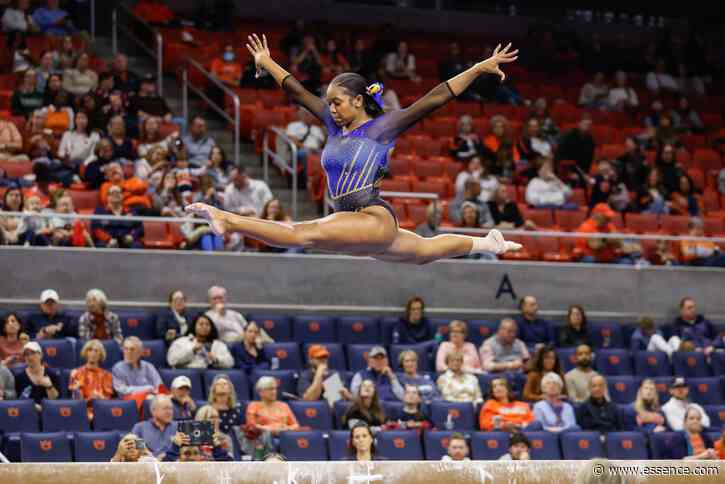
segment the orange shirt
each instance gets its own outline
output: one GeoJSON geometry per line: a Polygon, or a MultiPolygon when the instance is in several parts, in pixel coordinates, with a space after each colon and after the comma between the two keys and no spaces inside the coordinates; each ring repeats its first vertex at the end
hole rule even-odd
{"type": "Polygon", "coordinates": [[[167,23],[174,20],[175,16],[171,9],[167,6],[163,4],[142,0],[134,7],[133,11],[138,17],[150,23],[167,23]]]}
{"type": "Polygon", "coordinates": [[[697,259],[711,256],[718,247],[714,242],[708,241],[701,241],[683,240],[680,242],[681,262],[689,263],[697,259]]]}
{"type": "Polygon", "coordinates": [[[220,58],[215,58],[211,64],[211,73],[223,82],[231,85],[238,86],[242,76],[242,67],[239,63],[233,62],[229,63],[220,58]]]}
{"type": "Polygon", "coordinates": [[[246,410],[246,422],[253,425],[261,425],[279,428],[284,425],[289,426],[298,426],[298,423],[290,408],[286,403],[278,401],[274,402],[270,407],[259,401],[254,401],[249,404],[246,410]]]}
{"type": "MultiPolygon", "coordinates": [[[[151,208],[151,200],[147,193],[148,183],[136,177],[133,177],[123,181],[120,185],[123,191],[123,206],[126,211],[133,206],[140,205],[146,208],[151,208]]],[[[100,189],[99,195],[101,202],[101,206],[105,207],[108,203],[108,191],[113,184],[107,181],[103,183],[100,189]]]]}
{"type": "Polygon", "coordinates": [[[725,459],[725,449],[723,445],[722,444],[722,439],[717,441],[714,444],[714,449],[717,453],[719,459],[725,459]]]}
{"type": "MultiPolygon", "coordinates": [[[[593,256],[599,262],[606,262],[614,260],[617,255],[615,249],[606,244],[602,249],[595,250],[588,246],[588,238],[579,238],[576,242],[576,251],[581,256],[593,256]]],[[[614,233],[618,230],[612,223],[608,223],[604,228],[600,228],[591,217],[582,223],[576,231],[586,233],[614,233]]]]}
{"type": "Polygon", "coordinates": [[[90,368],[85,366],[73,370],[70,375],[69,388],[77,388],[81,395],[87,402],[87,410],[89,419],[93,419],[92,400],[97,398],[104,399],[109,399],[113,397],[112,374],[108,371],[101,368],[90,368]]]}
{"type": "MultiPolygon", "coordinates": [[[[483,144],[491,150],[492,152],[497,153],[500,147],[500,141],[495,135],[491,134],[484,138],[483,144]]],[[[520,156],[518,150],[514,144],[512,147],[512,155],[514,161],[520,161],[520,156]]]]}
{"type": "Polygon", "coordinates": [[[703,439],[700,434],[689,434],[689,438],[692,449],[692,455],[696,455],[701,453],[705,451],[706,447],[703,439]]]}
{"type": "Polygon", "coordinates": [[[479,423],[482,430],[490,431],[495,429],[493,420],[495,416],[501,417],[501,424],[506,423],[511,423],[525,426],[534,420],[534,415],[530,407],[526,402],[516,401],[504,404],[494,399],[491,399],[486,401],[480,413],[479,419],[479,423]]]}

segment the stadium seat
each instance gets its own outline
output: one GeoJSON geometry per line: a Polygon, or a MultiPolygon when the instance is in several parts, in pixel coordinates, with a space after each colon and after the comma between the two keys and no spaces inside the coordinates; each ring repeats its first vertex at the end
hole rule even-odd
{"type": "MultiPolygon", "coordinates": [[[[115,340],[109,340],[101,340],[101,342],[106,350],[106,359],[101,363],[101,367],[108,370],[112,369],[113,365],[123,359],[121,348],[115,340]]],[[[84,345],[88,341],[82,340],[78,340],[75,345],[76,349],[76,360],[79,365],[85,362],[81,357],[80,354],[84,345]]]]}
{"type": "Polygon", "coordinates": [[[711,354],[711,365],[714,375],[725,375],[725,352],[720,352],[716,351],[711,354]]]}
{"type": "Polygon", "coordinates": [[[237,400],[248,400],[250,397],[250,386],[247,374],[243,371],[235,369],[213,370],[208,369],[203,372],[202,377],[203,382],[204,394],[208,396],[210,387],[215,377],[219,375],[226,375],[232,383],[235,389],[237,396],[237,400]]]}
{"type": "Polygon", "coordinates": [[[43,350],[44,356],[44,361],[50,368],[67,368],[72,369],[78,366],[76,362],[75,354],[73,350],[73,345],[68,339],[42,339],[37,341],[43,350]]]}
{"type": "Polygon", "coordinates": [[[657,377],[672,376],[672,367],[666,353],[658,351],[653,352],[643,351],[634,352],[635,373],[641,377],[657,377]]]}
{"type": "Polygon", "coordinates": [[[324,461],[328,460],[328,454],[327,447],[323,433],[320,431],[297,431],[295,432],[282,432],[279,436],[279,447],[280,451],[285,458],[292,461],[324,461]]]}
{"type": "Polygon", "coordinates": [[[295,370],[300,371],[303,367],[302,357],[300,353],[300,349],[298,343],[292,342],[288,342],[284,343],[269,343],[264,345],[263,352],[270,361],[274,358],[277,358],[279,365],[278,369],[287,370],[295,370]]]}
{"type": "Polygon", "coordinates": [[[430,366],[428,354],[428,348],[425,344],[410,345],[394,344],[390,346],[389,355],[389,360],[391,368],[395,371],[403,371],[399,364],[399,356],[403,351],[412,350],[418,355],[418,369],[421,371],[429,371],[432,369],[430,366]]]}
{"type": "Polygon", "coordinates": [[[387,431],[378,433],[376,437],[377,443],[377,452],[382,456],[390,460],[402,460],[411,461],[423,459],[423,454],[422,447],[418,432],[406,430],[404,431],[387,431]]]}
{"type": "Polygon", "coordinates": [[[560,435],[563,458],[567,460],[587,460],[598,457],[603,457],[604,453],[599,432],[567,432],[560,435]]]}
{"type": "Polygon", "coordinates": [[[352,405],[351,401],[342,400],[338,400],[334,405],[333,409],[334,413],[335,427],[340,429],[344,429],[345,427],[343,424],[343,417],[348,410],[352,405]]]}
{"type": "Polygon", "coordinates": [[[594,365],[597,370],[604,375],[631,375],[633,371],[631,357],[629,350],[617,349],[601,349],[596,352],[594,365]]]}
{"type": "Polygon", "coordinates": [[[158,371],[164,383],[169,390],[174,379],[179,376],[185,376],[190,379],[192,386],[190,396],[195,400],[204,398],[204,387],[202,381],[202,374],[203,370],[199,369],[168,369],[160,368],[158,371]]]}
{"type": "Polygon", "coordinates": [[[640,432],[610,432],[607,434],[606,447],[607,456],[609,459],[628,460],[645,460],[649,459],[649,454],[646,441],[644,435],[640,432]]]}
{"type": "Polygon", "coordinates": [[[484,341],[495,333],[498,327],[499,323],[494,321],[481,320],[478,319],[474,320],[470,320],[468,324],[468,341],[472,342],[476,348],[480,348],[480,347],[484,341]]]}
{"type": "Polygon", "coordinates": [[[111,430],[106,432],[76,432],[74,435],[74,462],[109,462],[115,453],[120,439],[119,433],[111,430]]]}
{"type": "Polygon", "coordinates": [[[613,323],[593,322],[589,324],[589,334],[592,345],[595,349],[604,348],[623,348],[623,341],[621,327],[618,323],[613,323]]]}
{"type": "Polygon", "coordinates": [[[662,215],[660,218],[662,234],[671,235],[688,235],[688,225],[690,217],[681,215],[662,215]]]}
{"type": "MultiPolygon", "coordinates": [[[[330,355],[328,359],[328,367],[340,371],[346,371],[347,367],[345,354],[342,343],[326,343],[322,344],[328,351],[330,355]]],[[[303,346],[303,357],[306,366],[309,363],[308,356],[309,347],[313,345],[312,343],[308,343],[303,346]]]]}
{"type": "Polygon", "coordinates": [[[380,328],[378,318],[366,316],[344,316],[337,319],[338,325],[337,334],[340,342],[346,344],[375,344],[380,342],[380,328]]]}
{"type": "Polygon", "coordinates": [[[255,321],[259,327],[265,331],[273,339],[278,342],[292,341],[293,337],[292,326],[292,318],[288,316],[265,314],[258,314],[254,313],[247,316],[247,321],[255,321]]]}
{"type": "Polygon", "coordinates": [[[348,369],[351,371],[358,371],[367,368],[367,359],[370,349],[376,345],[370,344],[352,344],[347,346],[348,369]]]}
{"type": "Polygon", "coordinates": [[[349,460],[350,456],[349,430],[337,430],[329,432],[329,447],[330,459],[334,461],[349,460]]]}
{"type": "Polygon", "coordinates": [[[639,214],[635,213],[628,213],[625,218],[625,225],[628,230],[637,234],[653,234],[658,232],[658,220],[656,215],[643,213],[639,214]]]}
{"type": "Polygon", "coordinates": [[[565,210],[554,210],[556,225],[562,230],[568,232],[575,232],[581,224],[587,219],[586,213],[581,211],[565,210]]]}
{"type": "Polygon", "coordinates": [[[622,430],[627,431],[636,431],[640,430],[637,421],[637,413],[633,406],[631,402],[624,404],[617,404],[618,410],[622,424],[622,430]]]}
{"type": "Polygon", "coordinates": [[[329,404],[323,400],[316,401],[290,400],[289,405],[301,427],[308,427],[317,430],[332,430],[332,415],[329,404]]]}
{"type": "Polygon", "coordinates": [[[678,432],[658,432],[649,434],[650,444],[652,459],[665,460],[679,460],[683,458],[687,455],[687,444],[682,433],[678,432]]]}
{"type": "Polygon", "coordinates": [[[121,321],[122,331],[124,337],[132,336],[136,336],[142,340],[154,340],[159,337],[156,333],[155,314],[140,310],[120,310],[116,312],[121,321]]]}
{"type": "Polygon", "coordinates": [[[143,341],[142,359],[147,361],[154,365],[157,369],[168,368],[168,365],[166,359],[166,354],[167,350],[165,341],[160,339],[150,340],[143,341]]]}
{"type": "Polygon", "coordinates": [[[543,431],[537,432],[524,432],[524,433],[531,443],[530,456],[532,460],[560,460],[562,456],[558,435],[556,434],[543,431]]]}
{"type": "Polygon", "coordinates": [[[625,375],[623,376],[610,376],[606,377],[610,396],[613,402],[621,404],[626,404],[634,401],[640,384],[640,380],[637,376],[625,375]]]}
{"type": "Polygon", "coordinates": [[[557,348],[556,352],[562,365],[562,369],[565,373],[572,369],[576,367],[576,360],[575,358],[576,348],[557,348]]]}
{"type": "Polygon", "coordinates": [[[471,436],[471,441],[470,445],[471,453],[472,460],[496,460],[508,452],[509,442],[509,435],[505,432],[474,432],[471,436]]]}
{"type": "Polygon", "coordinates": [[[423,437],[423,442],[426,460],[439,461],[445,455],[447,455],[450,438],[454,431],[442,431],[432,430],[424,432],[423,437]]]}
{"type": "Polygon", "coordinates": [[[276,378],[278,383],[278,398],[282,400],[287,400],[289,399],[284,393],[292,395],[296,395],[297,389],[297,380],[298,376],[296,372],[292,370],[262,370],[256,369],[252,372],[251,379],[252,392],[253,400],[259,400],[259,396],[255,388],[256,382],[263,376],[270,376],[276,378]]]}
{"type": "Polygon", "coordinates": [[[678,352],[680,351],[672,353],[672,362],[675,375],[690,378],[697,378],[708,377],[712,375],[711,370],[706,360],[704,353],[700,352],[678,352]]]}
{"type": "Polygon", "coordinates": [[[38,413],[34,405],[34,401],[29,399],[23,400],[0,400],[0,429],[5,434],[23,432],[38,432],[40,429],[40,422],[38,413]]]}
{"type": "Polygon", "coordinates": [[[710,430],[720,431],[725,423],[725,405],[704,405],[703,407],[710,419],[710,430]]]}
{"type": "Polygon", "coordinates": [[[539,227],[543,229],[550,228],[554,226],[554,220],[553,213],[551,209],[541,209],[527,208],[522,215],[524,219],[531,220],[539,227]]]}
{"type": "Polygon", "coordinates": [[[42,404],[42,427],[44,432],[55,432],[59,431],[74,432],[84,432],[90,430],[87,414],[86,400],[53,400],[45,399],[42,404]]]}
{"type": "Polygon", "coordinates": [[[99,400],[97,399],[92,402],[94,417],[93,426],[95,431],[104,431],[111,430],[128,432],[139,420],[139,413],[135,402],[131,400],[99,400]]]}
{"type": "Polygon", "coordinates": [[[21,458],[24,463],[49,463],[53,462],[62,463],[66,463],[72,461],[72,456],[69,439],[66,432],[34,433],[24,433],[20,434],[21,444],[21,458]]]}
{"type": "Polygon", "coordinates": [[[324,316],[298,316],[293,319],[295,340],[299,342],[312,343],[318,343],[333,342],[337,341],[335,323],[335,318],[324,316]]]}
{"type": "Polygon", "coordinates": [[[690,389],[689,396],[690,399],[702,405],[720,405],[724,403],[720,386],[720,380],[716,377],[710,377],[706,378],[688,378],[687,382],[690,389]]]}
{"type": "Polygon", "coordinates": [[[446,423],[450,415],[453,425],[453,430],[466,431],[476,428],[476,417],[474,414],[474,408],[472,404],[467,402],[452,402],[437,400],[430,403],[430,418],[435,428],[440,430],[447,429],[446,423]]]}

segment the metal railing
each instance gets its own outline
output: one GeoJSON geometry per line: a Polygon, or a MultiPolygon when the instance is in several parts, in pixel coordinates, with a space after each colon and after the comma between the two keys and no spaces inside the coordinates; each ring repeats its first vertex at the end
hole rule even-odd
{"type": "Polygon", "coordinates": [[[132,41],[143,51],[156,61],[157,65],[157,88],[159,96],[163,95],[163,46],[164,42],[163,37],[160,32],[148,23],[134,14],[125,4],[119,4],[117,8],[113,10],[112,17],[112,46],[114,55],[118,54],[118,49],[119,33],[123,33],[128,39],[132,41]],[[154,40],[155,45],[149,45],[149,42],[139,37],[139,30],[150,39],[154,40]]]}
{"type": "Polygon", "coordinates": [[[223,83],[196,61],[186,56],[184,62],[184,66],[182,70],[182,104],[183,116],[188,124],[189,118],[189,91],[191,91],[208,103],[209,106],[223,118],[234,125],[234,161],[236,166],[239,166],[240,160],[240,142],[241,102],[239,95],[223,83]],[[199,73],[210,83],[215,86],[223,92],[225,96],[229,95],[232,99],[234,106],[234,117],[230,116],[225,110],[223,105],[219,106],[216,101],[211,99],[202,87],[193,85],[189,79],[189,70],[190,68],[199,73]]]}
{"type": "Polygon", "coordinates": [[[264,177],[265,182],[269,184],[269,166],[270,160],[282,171],[291,175],[292,179],[292,213],[295,220],[298,218],[298,150],[296,145],[286,134],[283,130],[273,126],[265,129],[262,146],[264,177]],[[287,146],[291,160],[287,160],[277,152],[276,147],[270,149],[269,145],[271,138],[270,133],[275,133],[277,142],[281,141],[287,146]]]}
{"type": "MultiPolygon", "coordinates": [[[[440,199],[437,193],[413,192],[381,191],[379,195],[383,198],[398,198],[415,199],[437,201],[440,199]]],[[[327,191],[325,192],[324,209],[324,215],[326,216],[330,214],[333,207],[332,201],[327,191]]]]}

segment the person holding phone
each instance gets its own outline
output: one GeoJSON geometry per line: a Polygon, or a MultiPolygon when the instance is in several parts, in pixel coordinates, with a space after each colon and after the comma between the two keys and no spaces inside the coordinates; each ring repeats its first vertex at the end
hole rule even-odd
{"type": "Polygon", "coordinates": [[[117,449],[110,462],[143,462],[156,461],[156,460],[147,447],[144,440],[140,438],[135,434],[130,433],[122,437],[118,445],[117,449]]]}
{"type": "MultiPolygon", "coordinates": [[[[195,424],[208,424],[208,432],[201,433],[212,436],[212,441],[201,443],[201,445],[191,445],[197,443],[191,435],[178,431],[172,440],[172,443],[169,449],[163,457],[163,462],[198,462],[207,460],[203,447],[208,446],[212,446],[212,461],[231,461],[232,459],[228,452],[223,446],[224,435],[217,431],[212,433],[213,429],[212,422],[207,421],[205,422],[193,422],[195,424]]],[[[192,425],[192,421],[187,423],[192,425]]]]}

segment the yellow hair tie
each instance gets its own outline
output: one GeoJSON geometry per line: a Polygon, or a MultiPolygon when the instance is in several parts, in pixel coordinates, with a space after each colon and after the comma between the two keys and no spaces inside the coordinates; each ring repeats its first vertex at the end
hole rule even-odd
{"type": "Polygon", "coordinates": [[[381,91],[382,87],[379,83],[374,83],[367,87],[367,93],[372,96],[376,94],[381,91]]]}

